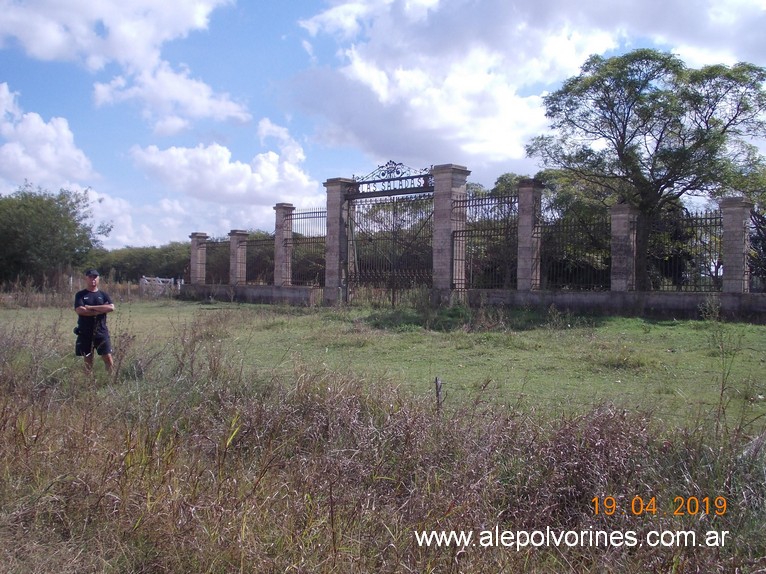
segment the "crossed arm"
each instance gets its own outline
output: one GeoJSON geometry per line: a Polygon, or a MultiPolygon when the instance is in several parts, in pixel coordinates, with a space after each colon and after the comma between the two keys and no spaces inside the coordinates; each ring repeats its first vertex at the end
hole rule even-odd
{"type": "Polygon", "coordinates": [[[80,316],[94,316],[107,313],[114,311],[114,304],[104,304],[102,305],[83,305],[75,308],[76,313],[80,316]]]}

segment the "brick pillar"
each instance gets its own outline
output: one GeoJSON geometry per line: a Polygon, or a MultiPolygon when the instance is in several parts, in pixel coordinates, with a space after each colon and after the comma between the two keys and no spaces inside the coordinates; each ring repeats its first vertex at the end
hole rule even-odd
{"type": "Polygon", "coordinates": [[[190,235],[191,240],[190,259],[190,283],[193,285],[197,284],[204,285],[206,280],[206,244],[208,237],[207,233],[195,232],[190,235]]]}
{"type": "Polygon", "coordinates": [[[748,229],[750,218],[750,212],[753,206],[751,202],[741,198],[730,197],[721,199],[719,203],[722,211],[723,234],[722,247],[723,275],[722,292],[727,293],[744,293],[749,292],[749,267],[748,263],[749,241],[748,229]]]}
{"type": "Polygon", "coordinates": [[[291,203],[279,203],[274,207],[275,213],[275,231],[274,286],[290,286],[292,283],[292,252],[293,248],[292,243],[292,215],[296,208],[291,203]]]}
{"type": "Polygon", "coordinates": [[[452,290],[458,288],[465,288],[465,266],[464,247],[461,254],[459,245],[453,249],[453,233],[465,228],[465,207],[453,213],[453,201],[466,198],[466,181],[471,172],[463,166],[451,164],[436,165],[431,170],[434,180],[434,202],[432,247],[433,251],[433,290],[434,300],[440,303],[450,302],[452,290]]]}
{"type": "Polygon", "coordinates": [[[540,289],[540,235],[537,231],[541,203],[542,187],[538,181],[533,179],[525,179],[519,182],[518,195],[518,238],[517,267],[517,291],[524,291],[540,289]]]}
{"type": "Polygon", "coordinates": [[[248,232],[243,230],[231,230],[229,234],[230,240],[230,262],[229,285],[244,285],[246,282],[246,264],[247,242],[248,232]]]}
{"type": "Polygon", "coordinates": [[[617,204],[612,206],[610,210],[611,224],[611,291],[634,291],[636,286],[636,225],[638,213],[635,208],[627,204],[617,204]]]}
{"type": "Polygon", "coordinates": [[[352,184],[353,180],[345,178],[333,178],[324,183],[327,195],[327,211],[325,265],[325,275],[324,302],[331,305],[343,302],[346,298],[347,279],[346,274],[348,246],[347,231],[347,220],[345,191],[352,184]]]}

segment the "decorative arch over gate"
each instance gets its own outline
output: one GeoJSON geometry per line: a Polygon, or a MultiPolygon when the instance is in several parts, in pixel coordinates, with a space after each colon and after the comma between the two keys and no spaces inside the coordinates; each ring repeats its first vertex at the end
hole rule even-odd
{"type": "Polygon", "coordinates": [[[353,177],[346,191],[346,199],[352,200],[362,198],[387,197],[425,193],[434,193],[434,178],[432,174],[432,168],[417,170],[393,161],[389,161],[366,176],[360,177],[353,177]]]}

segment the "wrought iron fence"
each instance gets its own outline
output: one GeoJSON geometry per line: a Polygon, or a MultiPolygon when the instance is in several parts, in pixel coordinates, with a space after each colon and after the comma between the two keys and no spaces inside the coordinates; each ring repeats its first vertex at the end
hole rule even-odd
{"type": "Polygon", "coordinates": [[[647,262],[652,289],[664,291],[715,292],[722,289],[723,267],[721,254],[723,230],[721,211],[712,211],[693,213],[681,209],[668,213],[664,213],[652,223],[647,262]]]}
{"type": "Polygon", "coordinates": [[[611,224],[607,213],[599,213],[574,211],[558,216],[543,213],[537,229],[541,239],[540,274],[541,288],[555,290],[577,290],[596,291],[609,290],[611,283],[611,224]]]}
{"type": "Polygon", "coordinates": [[[423,193],[392,198],[371,198],[357,199],[349,203],[348,281],[350,289],[357,290],[363,286],[368,289],[381,289],[387,293],[392,305],[396,304],[397,295],[400,291],[432,285],[433,271],[432,237],[433,193],[423,193]]]}
{"type": "Polygon", "coordinates": [[[755,207],[751,211],[750,224],[748,229],[750,244],[750,251],[748,255],[748,260],[750,283],[749,287],[750,292],[759,293],[766,292],[766,214],[759,212],[755,207]]]}
{"type": "Polygon", "coordinates": [[[465,228],[453,232],[453,252],[455,258],[453,284],[456,288],[477,289],[492,289],[496,288],[515,289],[517,282],[516,276],[518,249],[518,197],[514,195],[471,197],[453,202],[453,218],[460,219],[465,212],[465,228]]]}
{"type": "Polygon", "coordinates": [[[273,285],[274,279],[275,239],[273,234],[262,234],[262,236],[255,238],[251,237],[246,242],[246,283],[257,285],[273,285]]]}
{"type": "Polygon", "coordinates": [[[294,211],[289,217],[291,221],[287,224],[292,228],[291,239],[288,239],[288,245],[291,250],[291,264],[292,284],[295,285],[323,287],[325,283],[325,254],[327,213],[325,209],[315,209],[311,210],[294,211]]]}
{"type": "MultiPolygon", "coordinates": [[[[433,285],[433,193],[419,193],[394,197],[365,197],[348,201],[348,284],[352,291],[377,291],[394,305],[404,291],[429,288],[433,285]]],[[[459,227],[453,234],[453,287],[457,289],[516,289],[518,260],[518,197],[514,195],[496,196],[488,195],[454,201],[452,217],[459,227]]],[[[664,213],[651,224],[647,262],[652,290],[712,292],[721,290],[723,275],[722,253],[723,227],[721,211],[694,213],[680,208],[664,213]]],[[[540,288],[554,290],[610,290],[611,262],[611,235],[609,213],[604,211],[595,215],[592,209],[575,209],[560,213],[543,209],[534,232],[539,240],[540,288]]],[[[323,209],[291,212],[287,244],[293,285],[324,286],[327,212],[323,209]]],[[[263,232],[250,235],[246,242],[246,283],[251,284],[274,284],[275,235],[263,232]]],[[[766,274],[766,217],[754,212],[749,229],[751,250],[748,260],[752,292],[763,291],[766,274]]],[[[231,240],[217,238],[206,241],[206,284],[228,284],[231,240]]]]}
{"type": "Polygon", "coordinates": [[[205,270],[206,274],[205,283],[210,284],[225,285],[229,283],[230,271],[230,239],[211,239],[205,242],[206,248],[206,265],[205,270]]]}

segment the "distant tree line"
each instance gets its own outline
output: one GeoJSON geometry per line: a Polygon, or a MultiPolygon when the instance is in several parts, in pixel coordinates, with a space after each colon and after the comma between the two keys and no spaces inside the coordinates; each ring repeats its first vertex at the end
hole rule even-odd
{"type": "Polygon", "coordinates": [[[143,276],[183,279],[188,272],[190,257],[190,246],[188,242],[173,242],[157,247],[127,247],[110,250],[96,249],[88,257],[89,264],[96,268],[111,280],[121,282],[137,282],[143,276]]]}

